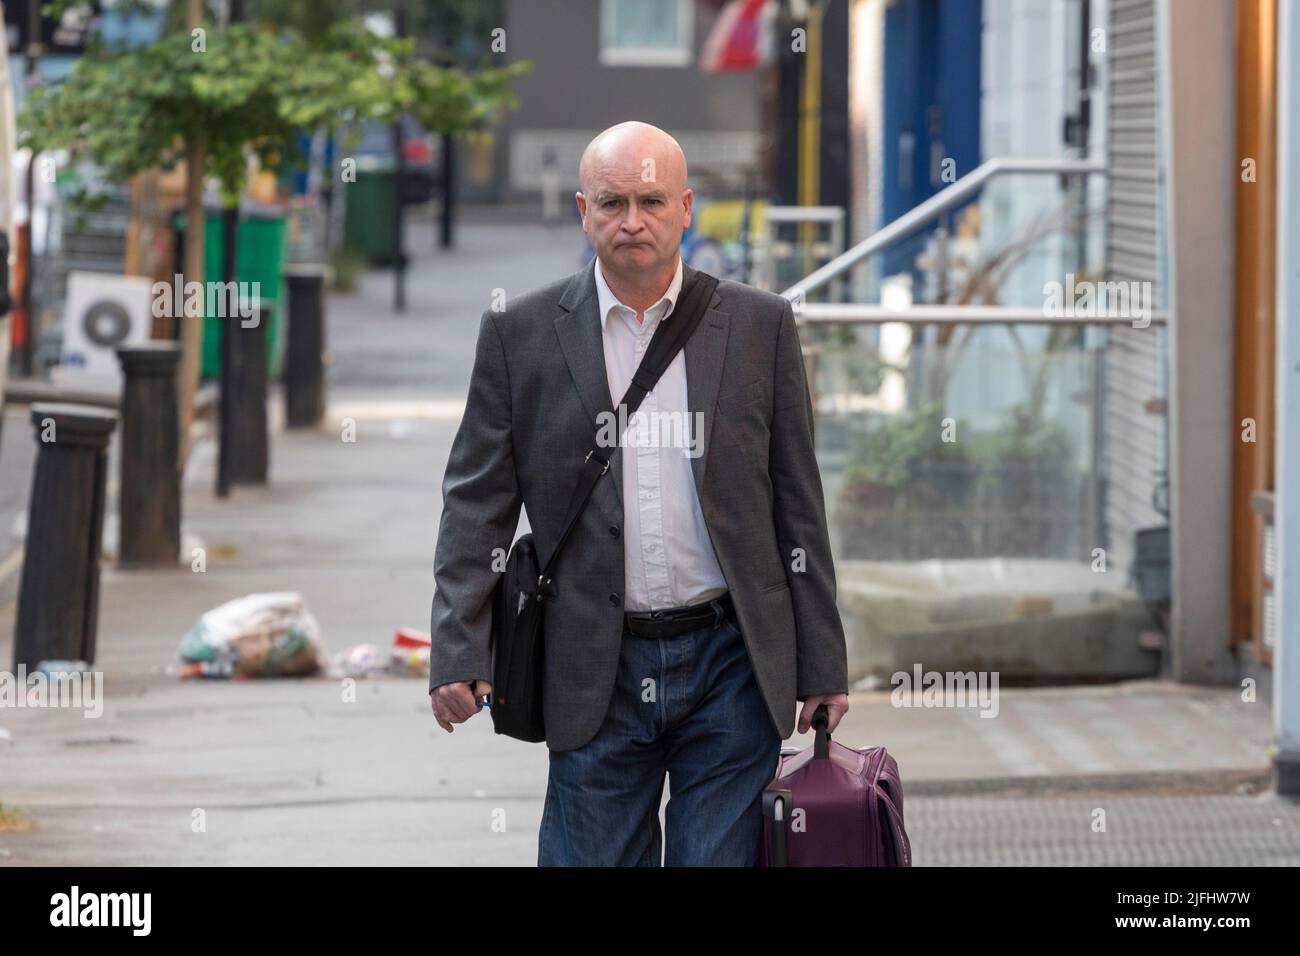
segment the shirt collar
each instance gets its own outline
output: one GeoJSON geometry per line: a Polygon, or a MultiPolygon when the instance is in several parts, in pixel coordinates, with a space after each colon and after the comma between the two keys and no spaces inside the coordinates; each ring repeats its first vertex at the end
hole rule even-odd
{"type": "MultiPolygon", "coordinates": [[[[595,258],[594,271],[602,330],[605,328],[606,319],[613,306],[622,306],[635,313],[631,308],[618,300],[609,287],[602,273],[599,257],[595,258]]],[[[683,277],[683,263],[679,253],[677,260],[677,266],[674,277],[664,295],[649,308],[655,308],[667,299],[668,305],[660,319],[664,319],[674,306],[682,285],[683,277]]]]}

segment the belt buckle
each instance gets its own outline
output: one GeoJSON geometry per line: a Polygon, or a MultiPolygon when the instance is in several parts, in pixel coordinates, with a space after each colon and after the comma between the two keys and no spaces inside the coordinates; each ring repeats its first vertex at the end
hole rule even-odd
{"type": "Polygon", "coordinates": [[[713,627],[717,628],[721,625],[725,617],[725,612],[718,598],[709,600],[710,605],[714,611],[714,622],[713,627]]]}

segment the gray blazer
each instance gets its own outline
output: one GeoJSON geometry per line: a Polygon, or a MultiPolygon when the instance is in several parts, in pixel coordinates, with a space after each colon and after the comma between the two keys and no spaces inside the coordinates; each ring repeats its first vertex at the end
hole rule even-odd
{"type": "MultiPolygon", "coordinates": [[[[703,413],[703,451],[691,462],[704,520],[732,597],[761,692],[782,739],[794,730],[796,701],[815,694],[847,692],[847,658],[814,443],[811,402],[792,307],[783,297],[722,279],[703,319],[684,348],[689,410],[703,413]]],[[[611,414],[593,263],[573,275],[517,297],[503,311],[483,313],[465,412],[452,446],[442,488],[444,504],[436,549],[430,689],[448,682],[491,679],[489,644],[491,597],[501,566],[514,538],[521,505],[526,508],[539,554],[544,561],[555,545],[586,453],[594,446],[598,413],[611,414]]],[[[598,732],[611,700],[623,631],[624,562],[621,451],[615,449],[610,468],[599,481],[558,566],[545,616],[544,715],[549,749],[562,751],[580,748],[598,732]]],[[[696,272],[684,265],[684,284],[696,272]]]]}

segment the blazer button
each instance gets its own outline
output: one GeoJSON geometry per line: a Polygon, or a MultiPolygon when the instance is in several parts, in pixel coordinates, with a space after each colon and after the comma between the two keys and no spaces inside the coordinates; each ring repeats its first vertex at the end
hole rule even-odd
{"type": "Polygon", "coordinates": [[[620,531],[619,527],[615,525],[611,525],[608,530],[611,536],[617,539],[620,535],[620,531]]]}
{"type": "Polygon", "coordinates": [[[621,599],[619,593],[611,593],[609,596],[609,603],[613,606],[619,606],[621,603],[621,599]]]}

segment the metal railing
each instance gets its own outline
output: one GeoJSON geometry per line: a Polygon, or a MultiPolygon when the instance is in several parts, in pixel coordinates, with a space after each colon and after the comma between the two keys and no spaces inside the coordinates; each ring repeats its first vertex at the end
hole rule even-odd
{"type": "Polygon", "coordinates": [[[827,240],[806,246],[804,251],[808,256],[825,258],[838,256],[844,252],[844,227],[845,209],[835,206],[768,206],[764,212],[764,231],[754,245],[753,275],[758,288],[769,289],[775,287],[777,262],[790,256],[796,247],[795,243],[781,241],[778,237],[781,225],[825,227],[828,233],[827,240]],[[823,254],[828,250],[829,256],[823,254]]]}
{"type": "Polygon", "coordinates": [[[1080,160],[1025,158],[997,158],[989,160],[840,255],[781,293],[787,299],[800,300],[868,258],[916,232],[941,215],[974,196],[992,179],[1009,174],[1076,176],[1095,174],[1105,175],[1108,171],[1103,163],[1080,160]]]}
{"type": "Polygon", "coordinates": [[[1001,325],[1064,325],[1131,326],[1138,328],[1167,324],[1167,312],[1155,311],[1138,323],[1131,316],[1107,315],[1052,315],[1039,308],[1003,306],[922,304],[903,309],[874,305],[846,303],[804,303],[795,311],[799,322],[809,324],[882,324],[887,323],[1001,325]]]}

